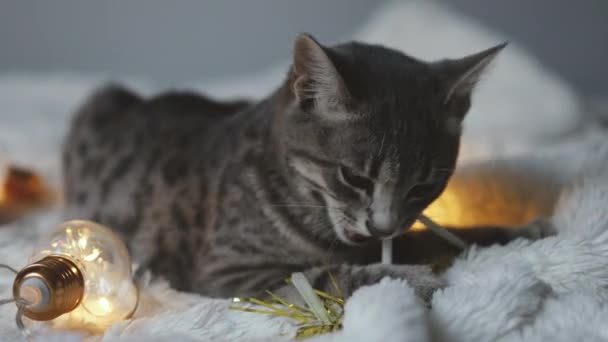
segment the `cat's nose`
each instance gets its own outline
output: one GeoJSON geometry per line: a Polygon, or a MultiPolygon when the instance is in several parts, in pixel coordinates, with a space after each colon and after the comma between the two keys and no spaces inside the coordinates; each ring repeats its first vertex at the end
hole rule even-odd
{"type": "Polygon", "coordinates": [[[382,238],[387,237],[393,234],[395,230],[391,229],[386,229],[389,227],[380,227],[369,220],[366,220],[366,227],[371,235],[377,238],[382,238]]]}
{"type": "Polygon", "coordinates": [[[366,227],[371,235],[378,238],[382,238],[387,237],[391,235],[395,232],[396,228],[396,217],[389,211],[387,206],[368,211],[368,218],[366,222],[366,227]]]}

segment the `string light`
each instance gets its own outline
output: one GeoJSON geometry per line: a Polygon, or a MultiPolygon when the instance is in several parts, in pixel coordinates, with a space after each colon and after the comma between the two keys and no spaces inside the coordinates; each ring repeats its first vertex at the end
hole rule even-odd
{"type": "Polygon", "coordinates": [[[138,300],[138,291],[132,279],[131,262],[126,246],[110,229],[90,221],[76,220],[63,223],[54,230],[38,244],[29,260],[29,265],[18,272],[13,285],[13,299],[18,305],[24,316],[36,321],[52,321],[55,326],[76,327],[83,327],[89,330],[101,330],[118,321],[129,317],[135,310],[138,300]]]}
{"type": "Polygon", "coordinates": [[[289,302],[285,299],[270,291],[265,291],[270,299],[246,298],[233,298],[232,302],[241,305],[234,305],[229,307],[229,309],[240,311],[279,317],[286,317],[294,320],[299,326],[295,336],[298,339],[302,339],[339,330],[342,328],[342,323],[345,301],[342,293],[333,275],[329,272],[329,278],[332,285],[334,294],[329,293],[314,289],[302,273],[297,272],[292,274],[290,278],[286,280],[287,284],[293,285],[295,289],[307,306],[303,307],[289,302]],[[243,304],[254,305],[253,307],[249,306],[240,306],[243,304]]]}

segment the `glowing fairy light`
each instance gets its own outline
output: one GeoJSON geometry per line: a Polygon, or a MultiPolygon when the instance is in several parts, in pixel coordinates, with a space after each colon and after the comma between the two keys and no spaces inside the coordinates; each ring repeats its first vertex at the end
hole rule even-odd
{"type": "Polygon", "coordinates": [[[100,297],[98,301],[99,306],[103,312],[107,312],[108,313],[112,311],[112,306],[110,302],[107,298],[103,297],[100,297]]]}
{"type": "Polygon", "coordinates": [[[137,289],[132,280],[131,261],[125,245],[110,229],[89,221],[76,220],[67,222],[61,225],[39,243],[30,259],[30,264],[19,272],[13,284],[13,294],[16,301],[21,303],[25,300],[26,304],[23,309],[23,315],[33,320],[50,321],[59,326],[63,324],[72,328],[79,325],[101,329],[130,316],[136,308],[138,297],[137,289]]]}
{"type": "Polygon", "coordinates": [[[78,246],[82,249],[86,249],[88,240],[85,238],[83,237],[78,240],[78,246]]]}
{"type": "Polygon", "coordinates": [[[100,256],[101,252],[99,249],[95,248],[94,248],[91,253],[84,256],[83,259],[86,261],[90,262],[94,261],[100,256]]]}

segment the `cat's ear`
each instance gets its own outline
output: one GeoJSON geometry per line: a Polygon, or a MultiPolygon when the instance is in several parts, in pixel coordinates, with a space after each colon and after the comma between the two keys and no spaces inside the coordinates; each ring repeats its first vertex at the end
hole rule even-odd
{"type": "Polygon", "coordinates": [[[294,45],[292,71],[291,69],[289,80],[289,85],[297,101],[301,102],[311,100],[318,105],[335,106],[342,104],[348,97],[348,92],[343,80],[332,61],[328,55],[325,48],[320,44],[311,36],[307,34],[300,34],[297,38],[294,45]]]}
{"type": "Polygon", "coordinates": [[[444,94],[443,103],[446,104],[453,100],[465,98],[469,98],[480,77],[486,68],[494,59],[498,54],[508,43],[506,42],[480,52],[460,59],[444,61],[440,63],[445,84],[446,90],[444,94]]]}

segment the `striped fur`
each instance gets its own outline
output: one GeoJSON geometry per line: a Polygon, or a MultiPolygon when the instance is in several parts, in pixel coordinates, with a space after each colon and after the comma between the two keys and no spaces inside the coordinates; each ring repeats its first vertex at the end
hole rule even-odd
{"type": "MultiPolygon", "coordinates": [[[[318,288],[328,288],[330,270],[347,292],[388,275],[407,279],[426,300],[442,283],[427,266],[378,264],[380,242],[372,237],[388,236],[411,224],[421,210],[440,194],[451,173],[458,153],[459,131],[449,128],[464,117],[469,106],[471,83],[461,77],[478,76],[479,68],[473,59],[426,63],[382,47],[353,43],[327,48],[305,35],[296,40],[294,64],[284,84],[274,93],[259,102],[237,101],[220,103],[196,94],[172,92],[145,99],[122,87],[111,85],[97,91],[78,111],[64,146],[65,191],[72,217],[91,219],[114,228],[127,243],[135,258],[169,280],[175,288],[218,297],[259,295],[262,290],[282,287],[284,278],[294,271],[303,271],[318,288]],[[352,233],[364,238],[365,244],[352,239],[352,233]],[[412,193],[418,184],[431,185],[412,193]],[[466,84],[466,90],[457,89],[458,84],[466,84]]],[[[395,260],[403,262],[421,262],[433,248],[420,249],[426,243],[435,246],[434,251],[449,251],[449,247],[431,238],[421,243],[418,237],[411,235],[399,239],[395,260]]],[[[485,64],[497,51],[482,53],[478,59],[485,64]]]]}

